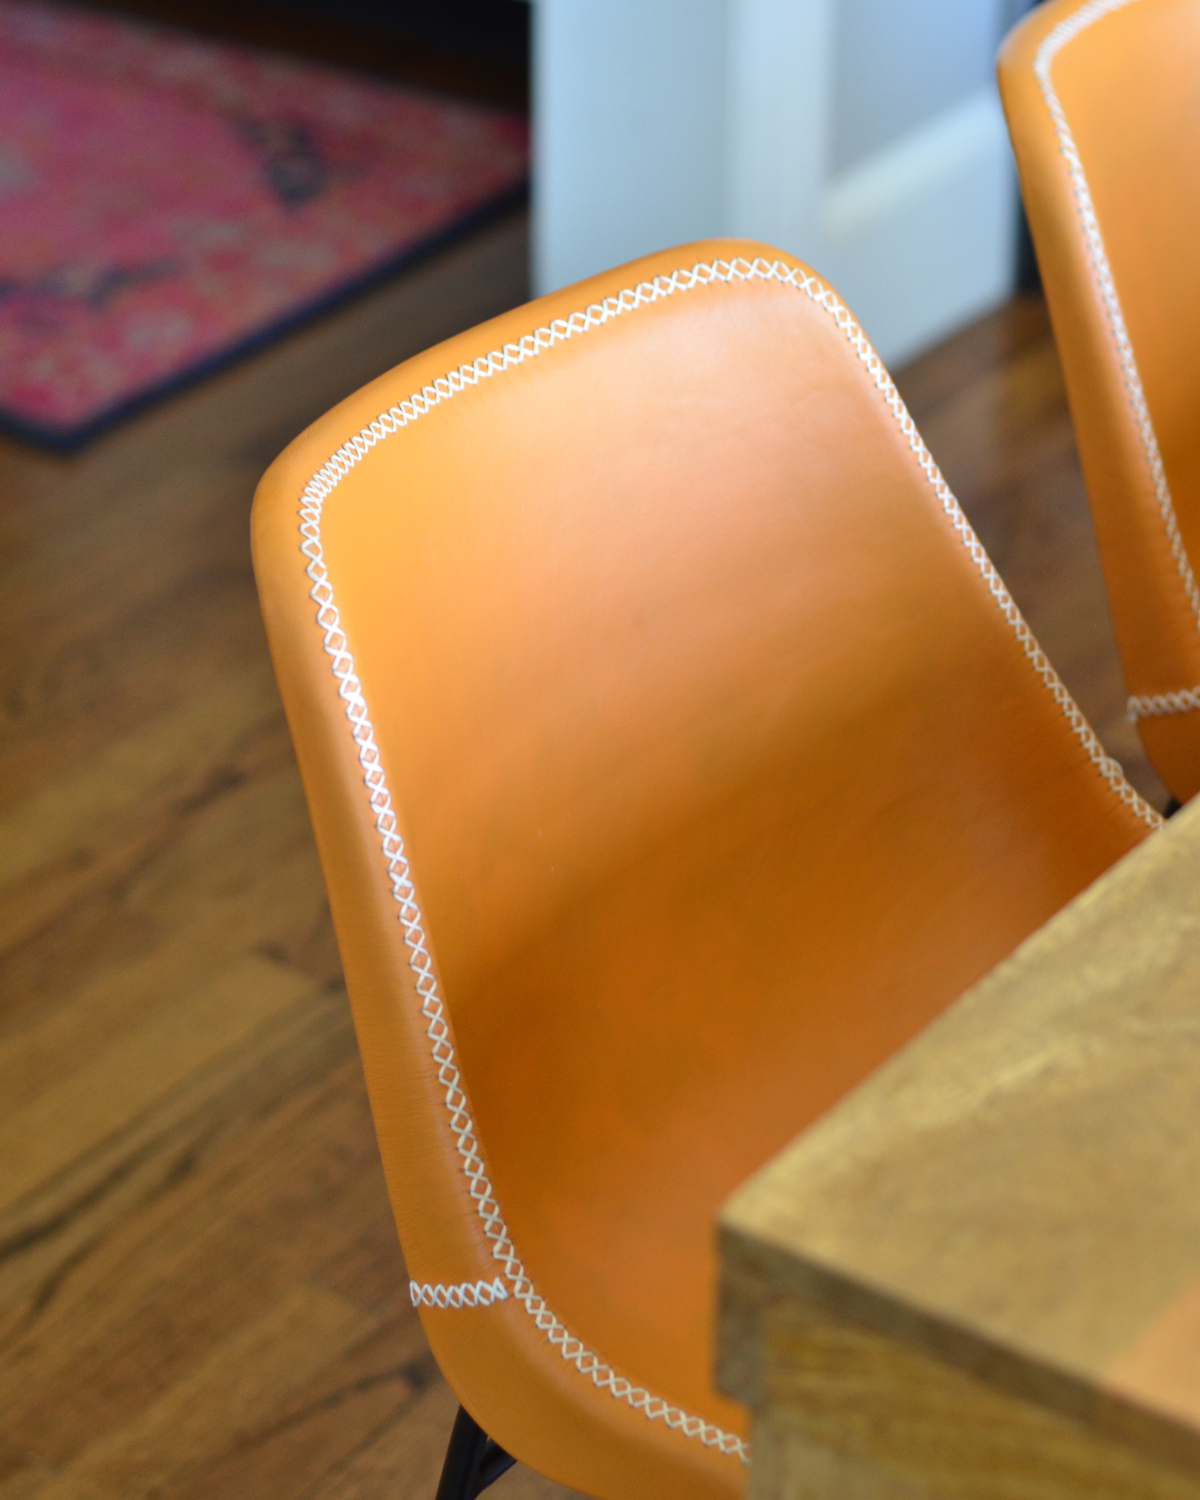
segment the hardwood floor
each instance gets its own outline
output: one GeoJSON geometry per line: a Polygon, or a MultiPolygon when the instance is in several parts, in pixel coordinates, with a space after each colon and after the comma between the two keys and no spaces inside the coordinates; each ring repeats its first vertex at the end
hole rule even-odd
{"type": "MultiPolygon", "coordinates": [[[[255,479],[284,442],[333,401],[405,356],[524,297],[525,225],[519,216],[495,226],[399,282],[136,420],[71,460],[0,446],[0,674],[0,1500],[301,1500],[429,1500],[454,1409],[411,1309],[380,1172],[315,852],[259,623],[248,554],[247,512],[255,479]]],[[[974,327],[906,372],[900,383],[932,448],[1067,683],[1145,792],[1164,800],[1121,713],[1122,690],[1052,343],[1040,302],[1026,299],[974,327]]],[[[547,1500],[567,1493],[518,1467],[496,1487],[497,1500],[547,1500]]]]}

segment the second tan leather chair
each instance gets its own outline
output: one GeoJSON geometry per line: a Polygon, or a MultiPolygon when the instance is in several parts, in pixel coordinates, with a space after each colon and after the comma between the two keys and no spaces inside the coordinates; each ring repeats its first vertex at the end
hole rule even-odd
{"type": "Polygon", "coordinates": [[[1148,756],[1176,798],[1184,801],[1200,789],[1200,596],[1193,561],[1200,553],[1200,285],[1196,251],[1200,241],[1200,0],[1058,0],[1034,11],[1010,36],[1000,56],[1000,82],[1026,205],[1063,367],[1130,700],[1148,756]]]}
{"type": "Polygon", "coordinates": [[[417,1305],[439,1364],[472,1417],[511,1454],[599,1500],[715,1500],[742,1492],[747,1454],[745,1413],[713,1391],[714,1215],[730,1191],[1160,822],[1108,760],[1034,641],[932,461],[888,376],[848,311],[810,270],[760,245],[716,241],[663,253],[523,307],[400,366],[342,404],[296,440],[263,479],[254,508],[254,552],[263,608],[331,898],[385,1169],[417,1305]]]}

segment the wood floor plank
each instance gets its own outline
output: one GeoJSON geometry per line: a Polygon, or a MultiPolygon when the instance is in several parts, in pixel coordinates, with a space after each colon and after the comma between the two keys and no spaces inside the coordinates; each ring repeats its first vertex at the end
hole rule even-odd
{"type": "Polygon", "coordinates": [[[88,755],[95,742],[128,733],[184,696],[200,690],[227,666],[262,661],[262,640],[243,534],[246,499],[257,475],[257,464],[207,464],[181,482],[169,474],[127,496],[123,493],[51,494],[38,503],[10,510],[0,524],[14,563],[0,610],[0,629],[9,648],[0,662],[0,806],[17,800],[88,755]]]}
{"type": "Polygon", "coordinates": [[[53,1298],[9,1346],[0,1367],[0,1435],[56,1468],[132,1419],[164,1388],[185,1376],[207,1352],[300,1282],[315,1282],[315,1272],[356,1245],[362,1220],[383,1193],[381,1172],[357,1058],[352,1058],[251,1126],[212,1161],[175,1183],[110,1236],[60,1284],[53,1298]]]}
{"type": "MultiPolygon", "coordinates": [[[[289,786],[299,791],[273,686],[261,666],[201,696],[201,713],[194,704],[97,753],[97,767],[79,769],[0,817],[6,879],[0,887],[0,954],[10,960],[24,944],[42,938],[44,952],[62,947],[52,930],[63,921],[69,924],[95,899],[123,895],[127,882],[206,814],[213,802],[230,793],[252,775],[279,765],[289,786]]],[[[11,1004],[25,976],[23,964],[5,962],[0,992],[11,1004]]],[[[137,916],[128,903],[118,900],[117,920],[137,927],[137,916]]],[[[305,828],[302,815],[291,822],[298,832],[305,828]]],[[[15,1009],[6,1015],[8,1025],[17,1017],[15,1009]]]]}
{"type": "Polygon", "coordinates": [[[167,1496],[241,1442],[333,1360],[337,1360],[373,1330],[371,1315],[327,1291],[299,1284],[207,1351],[202,1359],[128,1420],[89,1445],[35,1492],[40,1500],[119,1500],[149,1500],[149,1496],[167,1496]]]}
{"type": "Polygon", "coordinates": [[[140,806],[111,833],[95,860],[65,871],[53,866],[0,895],[0,926],[10,939],[0,978],[0,1035],[74,999],[81,986],[172,986],[199,964],[210,968],[253,948],[330,980],[339,975],[320,871],[311,839],[300,784],[281,719],[229,763],[198,766],[194,783],[155,806],[140,806]]]}
{"type": "MultiPolygon", "coordinates": [[[[328,919],[319,870],[311,848],[291,843],[307,830],[301,822],[289,829],[283,817],[271,831],[282,836],[266,840],[248,839],[243,847],[212,866],[193,865],[194,879],[178,868],[178,846],[171,844],[127,883],[123,904],[137,913],[153,938],[131,957],[118,959],[94,951],[90,963],[79,968],[73,984],[63,975],[55,1004],[39,1005],[25,1025],[0,1028],[0,1095],[9,1111],[23,1107],[39,1093],[52,1087],[121,1032],[144,1022],[168,998],[251,952],[287,963],[286,936],[328,919]],[[170,898],[179,901],[178,919],[167,924],[160,904],[170,898]],[[265,856],[266,869],[254,862],[265,856]]],[[[282,796],[258,796],[247,813],[243,797],[231,815],[252,824],[257,816],[294,811],[299,788],[289,767],[282,796]]],[[[293,963],[293,967],[327,981],[337,980],[339,971],[293,963]]],[[[19,999],[13,985],[5,997],[10,1007],[19,999]]]]}
{"type": "Polygon", "coordinates": [[[313,853],[303,792],[281,718],[271,720],[269,731],[243,742],[242,752],[211,768],[211,773],[182,807],[175,803],[176,825],[153,859],[145,862],[134,872],[123,890],[127,905],[154,917],[169,932],[201,919],[204,907],[255,885],[263,869],[285,864],[313,853]]]}
{"type": "Polygon", "coordinates": [[[436,1381],[412,1406],[312,1490],[312,1500],[374,1500],[387,1494],[391,1500],[427,1500],[436,1490],[447,1440],[457,1409],[457,1401],[444,1382],[436,1381]]]}
{"type": "Polygon", "coordinates": [[[195,779],[197,768],[234,753],[240,742],[278,714],[278,701],[269,663],[260,660],[244,671],[221,679],[210,691],[186,698],[174,711],[152,722],[138,733],[109,744],[70,775],[59,778],[0,817],[0,888],[27,877],[43,863],[53,863],[67,853],[84,860],[91,854],[90,843],[103,840],[110,821],[165,794],[179,795],[179,789],[195,779]]]}
{"type": "Polygon", "coordinates": [[[0,1215],[42,1181],[49,1180],[96,1143],[104,1142],[226,1052],[242,1047],[257,1031],[315,991],[311,977],[253,955],[222,970],[195,987],[167,993],[141,1022],[121,1032],[80,1062],[79,1066],[0,1122],[0,1158],[5,1164],[0,1190],[0,1215]]]}
{"type": "Polygon", "coordinates": [[[286,1393],[278,1391],[275,1406],[255,1422],[245,1422],[223,1451],[195,1467],[178,1489],[171,1491],[171,1500],[208,1500],[213,1495],[237,1496],[237,1500],[301,1500],[378,1438],[432,1386],[443,1384],[418,1324],[409,1317],[395,1317],[327,1363],[305,1383],[286,1393]]]}
{"type": "Polygon", "coordinates": [[[28,1500],[51,1476],[50,1471],[31,1456],[11,1448],[5,1444],[0,1444],[0,1500],[28,1500]]]}
{"type": "MultiPolygon", "coordinates": [[[[427,1500],[436,1490],[448,1434],[457,1409],[455,1399],[440,1381],[313,1491],[312,1500],[374,1500],[387,1494],[393,1500],[427,1500]]],[[[489,1493],[499,1500],[568,1500],[577,1493],[519,1465],[503,1476],[489,1493]]]]}
{"type": "MultiPolygon", "coordinates": [[[[340,986],[309,997],[167,1095],[124,1130],[90,1148],[62,1172],[44,1182],[0,1218],[0,1360],[60,1296],[69,1277],[82,1275],[94,1255],[160,1198],[213,1161],[283,1101],[298,1094],[354,1055],[354,1039],[344,993],[340,986]]],[[[403,1269],[385,1197],[367,1197],[371,1213],[359,1218],[352,1247],[331,1259],[359,1275],[349,1285],[357,1300],[376,1306],[403,1285],[403,1269]]],[[[348,1280],[323,1275],[317,1277],[335,1291],[348,1280]]]]}
{"type": "Polygon", "coordinates": [[[578,1493],[543,1477],[522,1465],[517,1465],[495,1484],[494,1500],[564,1500],[578,1493]]]}

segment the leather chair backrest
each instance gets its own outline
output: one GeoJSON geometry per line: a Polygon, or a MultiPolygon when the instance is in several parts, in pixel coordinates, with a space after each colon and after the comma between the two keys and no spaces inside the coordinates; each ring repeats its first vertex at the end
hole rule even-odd
{"type": "MultiPolygon", "coordinates": [[[[343,403],[295,442],[262,481],[254,512],[255,557],[269,637],[312,809],[402,1242],[418,1287],[474,1286],[507,1276],[511,1299],[484,1319],[431,1311],[426,1324],[442,1365],[489,1432],[592,1494],[637,1494],[627,1471],[570,1468],[565,1407],[543,1421],[527,1383],[515,1394],[504,1370],[533,1368],[555,1328],[695,1414],[723,1444],[741,1419],[710,1385],[711,1226],[722,1197],[1159,822],[1107,759],[1040,651],[934,465],[879,360],[838,298],[806,268],[754,244],[716,242],[664,253],[524,307],[410,361],[343,403]]],[[[677,1441],[635,1413],[629,1442],[677,1441]]],[[[676,1492],[642,1465],[646,1495],[676,1492]]]]}
{"type": "Polygon", "coordinates": [[[1200,4],[1193,0],[1059,0],[1035,10],[1011,35],[1000,56],[999,76],[1030,223],[1062,362],[1131,703],[1151,760],[1177,797],[1183,800],[1200,787],[1200,597],[1192,560],[1200,555],[1200,287],[1195,270],[1200,234],[1200,4]]]}

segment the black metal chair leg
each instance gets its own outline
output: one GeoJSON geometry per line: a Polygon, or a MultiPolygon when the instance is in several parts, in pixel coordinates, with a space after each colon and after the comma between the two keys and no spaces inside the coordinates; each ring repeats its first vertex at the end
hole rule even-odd
{"type": "Polygon", "coordinates": [[[454,1423],[435,1500],[473,1500],[513,1465],[515,1460],[509,1455],[484,1432],[464,1408],[460,1407],[454,1423]]]}

